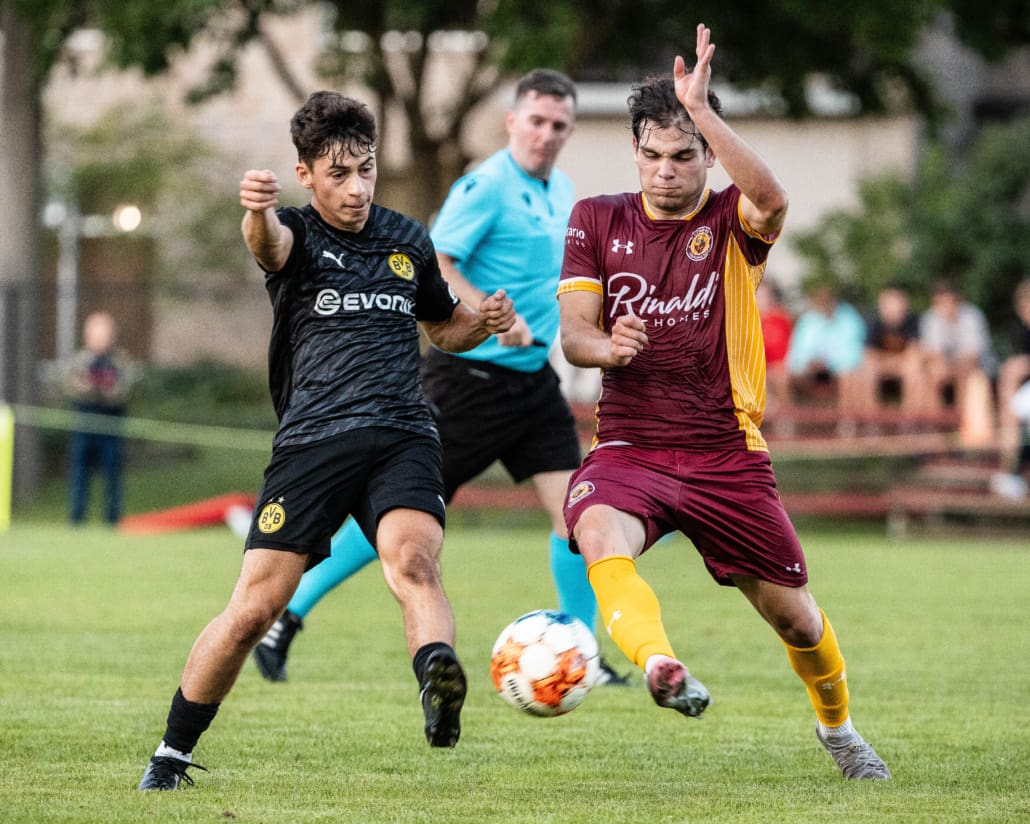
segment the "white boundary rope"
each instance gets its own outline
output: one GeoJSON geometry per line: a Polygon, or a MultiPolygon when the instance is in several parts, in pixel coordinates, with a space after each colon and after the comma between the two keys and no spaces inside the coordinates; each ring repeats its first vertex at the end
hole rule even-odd
{"type": "Polygon", "coordinates": [[[199,446],[270,452],[273,431],[180,423],[130,417],[83,413],[71,410],[18,404],[11,404],[16,423],[44,429],[86,431],[104,434],[118,434],[128,438],[199,446]]]}

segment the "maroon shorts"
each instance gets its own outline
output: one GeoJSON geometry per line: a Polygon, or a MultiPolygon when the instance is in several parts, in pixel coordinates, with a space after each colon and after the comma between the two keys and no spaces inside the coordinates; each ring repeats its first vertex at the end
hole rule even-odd
{"type": "MultiPolygon", "coordinates": [[[[693,542],[714,579],[722,585],[732,585],[729,575],[742,574],[792,588],[807,584],[807,568],[799,539],[779,497],[769,456],[766,452],[740,450],[706,453],[677,450],[646,449],[613,445],[592,449],[580,469],[572,475],[563,514],[571,536],[583,511],[593,505],[606,505],[637,517],[645,527],[644,551],[667,533],[679,530],[693,542]]],[[[574,539],[569,544],[577,552],[574,539]]]]}

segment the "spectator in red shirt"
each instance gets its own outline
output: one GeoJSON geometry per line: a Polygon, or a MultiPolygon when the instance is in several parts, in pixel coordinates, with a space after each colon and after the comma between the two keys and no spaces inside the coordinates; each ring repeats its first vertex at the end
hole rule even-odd
{"type": "Polygon", "coordinates": [[[773,417],[790,405],[789,377],[786,365],[786,357],[794,324],[794,316],[783,302],[782,293],[778,286],[766,278],[755,291],[758,304],[767,365],[767,382],[766,416],[773,417]]]}

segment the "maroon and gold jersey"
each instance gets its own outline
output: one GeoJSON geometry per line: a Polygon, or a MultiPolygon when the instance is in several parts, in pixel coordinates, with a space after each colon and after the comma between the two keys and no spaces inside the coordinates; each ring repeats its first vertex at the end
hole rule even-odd
{"type": "Polygon", "coordinates": [[[748,227],[739,212],[740,191],[733,185],[718,193],[707,189],[697,210],[680,220],[660,220],[648,215],[641,192],[585,199],[575,205],[569,221],[559,295],[577,290],[593,291],[604,298],[599,325],[608,332],[619,315],[633,314],[644,320],[649,344],[625,367],[604,370],[595,444],[625,442],[636,446],[704,451],[732,449],[767,450],[760,428],[765,402],[765,356],[755,289],[762,277],[773,238],[763,238],[748,227]]]}

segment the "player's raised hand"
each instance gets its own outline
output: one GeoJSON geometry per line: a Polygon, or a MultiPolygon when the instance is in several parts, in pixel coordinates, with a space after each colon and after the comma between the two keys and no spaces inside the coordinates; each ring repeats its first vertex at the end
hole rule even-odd
{"type": "Polygon", "coordinates": [[[626,366],[639,353],[644,349],[648,341],[644,321],[635,315],[626,314],[618,317],[613,325],[611,333],[610,366],[626,366]]]}
{"type": "Polygon", "coordinates": [[[487,330],[494,335],[506,332],[511,328],[515,321],[516,315],[512,300],[507,297],[505,290],[501,289],[485,298],[479,305],[478,311],[487,330]]]}
{"type": "Polygon", "coordinates": [[[711,30],[702,23],[697,25],[696,56],[696,64],[691,72],[687,72],[685,62],[681,56],[675,57],[673,73],[676,95],[688,111],[707,106],[712,59],[716,47],[711,41],[711,30]]]}
{"type": "Polygon", "coordinates": [[[278,206],[281,186],[275,173],[269,170],[248,170],[244,174],[240,184],[240,203],[246,209],[252,211],[261,211],[278,206]]]}

